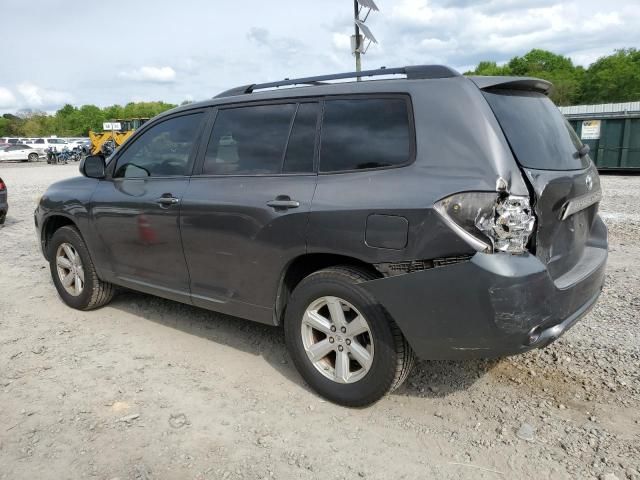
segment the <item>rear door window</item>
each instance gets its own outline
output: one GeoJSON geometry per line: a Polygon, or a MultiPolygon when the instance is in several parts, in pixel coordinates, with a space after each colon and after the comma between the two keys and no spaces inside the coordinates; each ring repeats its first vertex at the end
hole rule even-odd
{"type": "Polygon", "coordinates": [[[321,137],[320,168],[321,172],[335,172],[396,166],[408,163],[411,159],[411,133],[407,100],[403,98],[365,98],[361,99],[345,99],[327,100],[325,103],[321,137]]]}
{"type": "Polygon", "coordinates": [[[576,152],[582,147],[582,143],[568,122],[551,100],[542,93],[526,91],[508,90],[495,90],[483,92],[497,119],[520,165],[528,168],[546,170],[571,170],[582,169],[590,165],[588,156],[580,157],[576,152]]]}
{"type": "Polygon", "coordinates": [[[220,110],[216,117],[211,137],[207,149],[202,173],[206,175],[244,175],[277,174],[281,173],[284,155],[296,107],[295,103],[286,104],[249,106],[220,110]]]}

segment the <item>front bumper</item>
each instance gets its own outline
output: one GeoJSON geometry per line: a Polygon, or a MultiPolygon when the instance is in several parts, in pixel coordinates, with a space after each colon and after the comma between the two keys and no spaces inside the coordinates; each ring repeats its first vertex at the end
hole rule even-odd
{"type": "Polygon", "coordinates": [[[374,295],[395,321],[418,356],[425,359],[456,359],[512,355],[548,345],[576,323],[596,302],[604,282],[607,253],[606,245],[586,246],[579,264],[560,278],[552,279],[543,263],[535,255],[475,254],[470,261],[366,282],[360,285],[374,295]]]}
{"type": "Polygon", "coordinates": [[[39,205],[34,211],[34,220],[35,232],[39,246],[44,257],[47,259],[47,254],[46,252],[44,239],[42,234],[43,220],[43,213],[39,205]]]}

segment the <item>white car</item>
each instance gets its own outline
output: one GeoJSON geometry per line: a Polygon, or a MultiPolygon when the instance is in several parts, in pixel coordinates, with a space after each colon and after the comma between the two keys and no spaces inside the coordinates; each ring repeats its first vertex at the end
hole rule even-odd
{"type": "Polygon", "coordinates": [[[28,145],[18,144],[17,145],[13,145],[0,150],[0,161],[8,160],[29,161],[36,161],[40,158],[45,156],[37,150],[28,145]]]}
{"type": "Polygon", "coordinates": [[[44,154],[48,148],[52,147],[61,152],[65,147],[71,151],[72,147],[66,140],[59,138],[38,138],[28,143],[29,146],[35,149],[40,153],[44,154]]]}
{"type": "Polygon", "coordinates": [[[85,139],[81,138],[69,138],[65,140],[68,142],[68,147],[71,151],[74,148],[80,148],[84,145],[85,139]]]}

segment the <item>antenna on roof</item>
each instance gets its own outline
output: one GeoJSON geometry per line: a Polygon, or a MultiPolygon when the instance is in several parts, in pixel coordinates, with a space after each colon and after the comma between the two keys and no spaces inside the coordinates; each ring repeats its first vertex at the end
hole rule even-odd
{"type": "MultiPolygon", "coordinates": [[[[355,34],[351,39],[352,51],[355,56],[356,62],[356,71],[361,72],[361,54],[366,53],[371,43],[377,43],[377,41],[370,29],[365,23],[371,11],[379,11],[379,9],[373,0],[353,0],[354,6],[354,18],[355,34]],[[367,11],[362,19],[360,16],[365,8],[367,11]],[[363,49],[364,39],[368,40],[367,46],[363,49]]],[[[357,80],[360,81],[361,77],[357,77],[357,80]]]]}

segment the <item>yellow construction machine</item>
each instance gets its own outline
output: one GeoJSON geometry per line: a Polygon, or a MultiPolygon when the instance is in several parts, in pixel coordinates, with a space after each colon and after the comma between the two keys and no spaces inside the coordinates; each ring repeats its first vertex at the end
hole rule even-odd
{"type": "Polygon", "coordinates": [[[107,142],[111,142],[111,147],[116,148],[123,144],[133,133],[136,129],[143,125],[149,118],[134,118],[132,119],[117,119],[111,122],[107,122],[103,124],[104,132],[97,132],[89,131],[89,136],[91,143],[91,153],[94,155],[104,152],[104,147],[107,142]]]}

